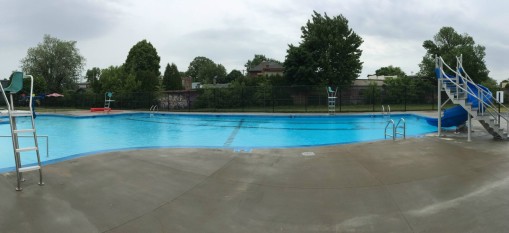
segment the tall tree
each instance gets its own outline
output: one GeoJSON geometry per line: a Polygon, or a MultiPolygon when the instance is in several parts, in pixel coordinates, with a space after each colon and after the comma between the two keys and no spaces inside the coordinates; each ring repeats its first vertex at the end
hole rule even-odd
{"type": "Polygon", "coordinates": [[[165,71],[163,77],[163,85],[166,91],[167,90],[182,90],[183,88],[180,73],[178,70],[177,66],[173,63],[171,65],[168,63],[165,69],[165,71]]]}
{"type": "Polygon", "coordinates": [[[485,47],[481,45],[476,45],[474,39],[466,33],[462,35],[458,33],[451,27],[442,27],[432,40],[427,40],[423,42],[423,47],[427,50],[420,64],[420,70],[418,75],[424,77],[435,77],[434,68],[435,68],[435,64],[434,60],[436,55],[441,56],[454,70],[456,62],[456,56],[463,55],[463,66],[465,70],[474,81],[480,83],[488,80],[489,71],[485,64],[485,47]]]}
{"type": "Polygon", "coordinates": [[[395,67],[391,65],[390,65],[386,67],[382,67],[375,71],[375,74],[378,76],[396,76],[402,78],[402,77],[406,77],[406,75],[404,71],[402,71],[400,67],[395,67]]]}
{"type": "Polygon", "coordinates": [[[214,79],[219,80],[224,79],[226,75],[226,70],[223,65],[214,63],[213,61],[205,57],[200,56],[193,59],[188,68],[187,75],[193,78],[196,82],[209,83],[213,83],[214,79]]]}
{"type": "Polygon", "coordinates": [[[302,40],[299,46],[290,45],[287,54],[285,62],[285,75],[289,81],[295,84],[303,84],[308,85],[329,83],[337,85],[350,85],[359,75],[362,68],[362,63],[360,59],[362,52],[359,48],[363,41],[353,30],[348,27],[348,20],[341,15],[331,18],[326,14],[323,16],[315,11],[311,20],[308,20],[307,24],[301,28],[302,32],[301,36],[302,40]],[[301,77],[305,75],[309,77],[301,77]]]}
{"type": "Polygon", "coordinates": [[[142,40],[132,47],[129,52],[127,58],[123,67],[128,75],[129,74],[134,75],[137,81],[141,82],[141,91],[147,92],[151,92],[156,91],[159,85],[160,67],[160,58],[156,50],[151,43],[146,40],[142,40]]]}
{"type": "Polygon", "coordinates": [[[23,71],[34,76],[39,76],[44,78],[47,84],[48,91],[53,92],[61,92],[65,89],[72,89],[76,88],[77,81],[82,71],[85,64],[85,58],[80,54],[75,41],[64,41],[49,35],[45,35],[42,43],[40,43],[35,47],[28,49],[26,57],[21,60],[23,71]]]}
{"type": "Polygon", "coordinates": [[[101,69],[97,67],[95,67],[86,71],[86,79],[89,84],[91,87],[94,93],[99,93],[101,92],[101,88],[99,80],[101,73],[101,69]]]}

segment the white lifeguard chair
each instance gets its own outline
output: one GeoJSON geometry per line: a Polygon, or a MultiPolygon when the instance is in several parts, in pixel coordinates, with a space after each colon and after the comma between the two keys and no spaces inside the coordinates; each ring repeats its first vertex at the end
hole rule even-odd
{"type": "Polygon", "coordinates": [[[16,191],[22,191],[21,182],[24,181],[23,173],[30,171],[38,170],[39,174],[39,185],[43,185],[42,167],[39,150],[32,103],[33,97],[33,77],[30,75],[24,75],[23,72],[15,71],[12,75],[11,81],[9,87],[4,88],[0,82],[0,87],[4,101],[5,101],[7,109],[0,111],[0,115],[8,115],[9,119],[15,163],[17,182],[16,191]],[[28,110],[16,110],[14,106],[14,100],[13,96],[21,91],[23,86],[23,78],[30,78],[30,88],[28,110]],[[37,159],[37,163],[33,164],[23,164],[21,158],[21,154],[26,152],[35,152],[37,159]],[[23,145],[23,147],[20,146],[19,137],[22,137],[22,134],[29,134],[33,139],[33,146],[29,146],[23,145]],[[28,128],[19,129],[17,123],[17,118],[28,118],[31,122],[28,128]]]}
{"type": "Polygon", "coordinates": [[[335,108],[337,96],[336,97],[337,91],[337,87],[333,90],[331,86],[327,86],[326,89],[328,96],[328,111],[329,115],[334,115],[335,113],[335,108]]]}
{"type": "Polygon", "coordinates": [[[104,109],[111,109],[110,105],[112,104],[110,103],[116,101],[111,99],[113,94],[113,92],[106,92],[105,95],[104,109]]]}

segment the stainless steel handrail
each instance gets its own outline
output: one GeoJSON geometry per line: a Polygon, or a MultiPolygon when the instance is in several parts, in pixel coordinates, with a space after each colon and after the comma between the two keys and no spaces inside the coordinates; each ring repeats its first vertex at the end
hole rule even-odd
{"type": "Polygon", "coordinates": [[[397,123],[395,127],[396,128],[395,133],[395,135],[403,135],[403,138],[406,139],[406,122],[404,118],[401,118],[397,123]],[[398,128],[402,128],[403,129],[403,133],[398,132],[397,130],[398,128]],[[401,125],[400,127],[400,123],[403,123],[402,127],[401,125]]]}
{"type": "Polygon", "coordinates": [[[388,135],[389,136],[393,138],[394,141],[395,139],[395,134],[396,136],[395,128],[395,124],[393,120],[391,119],[389,120],[388,120],[386,125],[385,128],[384,132],[385,136],[384,136],[386,140],[388,135]],[[390,124],[391,126],[392,124],[392,134],[388,134],[387,131],[387,130],[390,124]]]}

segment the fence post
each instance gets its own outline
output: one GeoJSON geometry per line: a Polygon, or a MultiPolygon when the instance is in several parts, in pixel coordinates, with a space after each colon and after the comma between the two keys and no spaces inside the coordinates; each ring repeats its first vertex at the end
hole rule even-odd
{"type": "Polygon", "coordinates": [[[245,87],[241,86],[241,102],[242,112],[244,112],[244,88],[245,87]]]}
{"type": "Polygon", "coordinates": [[[191,106],[191,101],[190,97],[191,95],[190,94],[191,90],[188,90],[188,95],[187,102],[188,108],[188,112],[190,112],[191,106]]]}
{"type": "Polygon", "coordinates": [[[339,112],[341,112],[342,104],[342,88],[343,87],[339,86],[339,112]]]}
{"type": "Polygon", "coordinates": [[[408,90],[407,85],[405,85],[404,88],[405,88],[404,91],[405,95],[404,102],[404,110],[406,113],[407,107],[407,99],[408,97],[407,88],[408,90]]]}
{"type": "Polygon", "coordinates": [[[272,94],[271,92],[272,96],[272,110],[274,114],[275,108],[275,103],[274,92],[275,86],[274,86],[270,89],[272,89],[272,94]]]}
{"type": "Polygon", "coordinates": [[[304,102],[305,112],[307,112],[307,98],[308,100],[307,96],[308,98],[308,93],[310,92],[306,91],[306,94],[302,97],[304,98],[304,102]]]}
{"type": "Polygon", "coordinates": [[[375,87],[373,84],[372,89],[372,112],[376,111],[375,110],[375,99],[376,101],[375,96],[375,87]]]}

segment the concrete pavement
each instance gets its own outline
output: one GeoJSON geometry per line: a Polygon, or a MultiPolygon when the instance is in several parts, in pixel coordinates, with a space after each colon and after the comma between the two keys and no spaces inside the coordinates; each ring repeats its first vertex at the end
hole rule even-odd
{"type": "Polygon", "coordinates": [[[219,149],[155,149],[104,153],[44,166],[45,186],[37,186],[37,172],[27,173],[22,192],[14,191],[16,182],[15,173],[0,174],[0,232],[222,232],[485,232],[509,232],[509,164],[509,142],[495,141],[480,129],[474,133],[473,142],[466,142],[466,135],[449,132],[445,138],[429,136],[404,140],[309,148],[254,150],[248,154],[219,149]]]}

